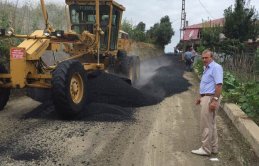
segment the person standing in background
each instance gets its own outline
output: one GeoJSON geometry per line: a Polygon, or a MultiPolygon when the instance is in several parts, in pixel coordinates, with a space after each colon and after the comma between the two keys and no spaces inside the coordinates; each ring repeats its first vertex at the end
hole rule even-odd
{"type": "Polygon", "coordinates": [[[193,70],[192,69],[192,66],[195,54],[194,56],[193,52],[193,48],[191,46],[184,54],[184,58],[186,66],[186,70],[189,71],[193,70]]]}

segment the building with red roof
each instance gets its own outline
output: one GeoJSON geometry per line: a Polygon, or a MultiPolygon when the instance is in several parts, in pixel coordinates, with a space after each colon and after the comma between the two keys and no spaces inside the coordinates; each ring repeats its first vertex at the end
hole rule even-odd
{"type": "Polygon", "coordinates": [[[201,34],[202,28],[206,28],[216,26],[220,26],[221,28],[224,24],[224,18],[220,18],[218,19],[212,20],[201,23],[188,26],[184,28],[183,33],[183,39],[182,37],[181,42],[186,43],[193,43],[197,44],[199,43],[201,34]]]}

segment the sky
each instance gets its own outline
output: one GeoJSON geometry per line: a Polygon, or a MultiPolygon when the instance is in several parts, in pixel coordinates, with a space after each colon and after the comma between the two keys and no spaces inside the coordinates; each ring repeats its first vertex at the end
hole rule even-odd
{"type": "MultiPolygon", "coordinates": [[[[156,23],[160,22],[161,18],[167,15],[169,16],[172,23],[172,26],[176,34],[172,37],[171,44],[167,45],[165,51],[168,52],[172,52],[174,48],[180,40],[180,32],[181,16],[182,0],[114,0],[123,5],[126,9],[125,13],[123,14],[123,18],[125,18],[135,25],[142,21],[146,24],[146,29],[148,29],[156,23]]],[[[235,3],[235,0],[185,0],[185,4],[186,18],[189,24],[190,25],[200,23],[204,20],[215,19],[223,17],[224,10],[235,3]]],[[[259,11],[259,0],[250,0],[250,6],[254,6],[257,11],[259,11]]],[[[65,0],[45,0],[47,4],[49,2],[65,3],[65,0]]],[[[15,0],[8,0],[11,1],[17,1],[15,0]]],[[[28,1],[34,1],[30,0],[28,1]]]]}

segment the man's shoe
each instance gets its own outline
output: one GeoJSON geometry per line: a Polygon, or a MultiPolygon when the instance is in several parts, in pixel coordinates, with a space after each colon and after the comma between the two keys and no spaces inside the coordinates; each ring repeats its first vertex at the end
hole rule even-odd
{"type": "Polygon", "coordinates": [[[209,156],[211,154],[208,154],[202,147],[197,150],[192,150],[191,152],[194,154],[206,156],[209,156]]]}

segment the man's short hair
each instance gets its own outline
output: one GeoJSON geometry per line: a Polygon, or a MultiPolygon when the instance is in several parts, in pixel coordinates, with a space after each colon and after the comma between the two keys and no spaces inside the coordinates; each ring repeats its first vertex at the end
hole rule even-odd
{"type": "Polygon", "coordinates": [[[209,49],[204,50],[202,53],[203,54],[209,53],[211,56],[212,58],[213,56],[213,52],[209,49]]]}

